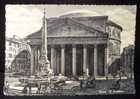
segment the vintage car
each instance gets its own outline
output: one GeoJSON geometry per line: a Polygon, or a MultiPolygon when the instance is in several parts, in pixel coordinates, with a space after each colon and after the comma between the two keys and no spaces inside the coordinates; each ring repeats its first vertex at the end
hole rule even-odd
{"type": "Polygon", "coordinates": [[[66,90],[70,90],[75,91],[80,89],[80,81],[77,81],[68,80],[64,81],[58,82],[55,84],[61,89],[66,90]]]}
{"type": "Polygon", "coordinates": [[[82,89],[91,88],[95,88],[96,87],[96,83],[94,78],[86,76],[82,76],[79,78],[80,82],[80,88],[82,89]]]}

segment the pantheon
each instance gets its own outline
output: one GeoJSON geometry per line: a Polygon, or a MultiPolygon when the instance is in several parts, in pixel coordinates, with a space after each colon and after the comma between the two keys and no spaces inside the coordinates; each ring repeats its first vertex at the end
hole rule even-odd
{"type": "MultiPolygon", "coordinates": [[[[77,12],[75,13],[70,13],[56,17],[48,18],[46,19],[47,25],[47,44],[48,58],[50,62],[51,67],[54,73],[54,75],[58,75],[61,74],[67,76],[81,76],[85,74],[96,77],[103,77],[109,74],[108,69],[115,60],[119,58],[120,56],[121,37],[120,34],[122,31],[122,27],[109,19],[109,16],[104,16],[92,15],[89,13],[81,12],[77,12]]],[[[27,36],[26,39],[30,41],[29,43],[31,47],[31,72],[36,73],[40,71],[39,60],[41,54],[42,38],[42,27],[40,30],[27,36]]]]}

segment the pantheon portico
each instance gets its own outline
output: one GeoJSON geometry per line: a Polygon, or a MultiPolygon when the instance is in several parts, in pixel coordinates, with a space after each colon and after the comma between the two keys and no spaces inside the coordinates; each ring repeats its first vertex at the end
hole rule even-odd
{"type": "MultiPolygon", "coordinates": [[[[75,13],[69,13],[69,14],[57,17],[51,18],[46,19],[47,23],[47,34],[48,58],[50,62],[51,67],[55,75],[62,74],[68,76],[81,76],[85,74],[96,77],[100,76],[104,76],[108,75],[108,69],[112,62],[120,56],[120,46],[121,42],[120,38],[120,34],[122,30],[122,27],[108,19],[108,16],[88,16],[83,12],[77,13],[79,12],[75,13]]],[[[29,43],[31,47],[31,73],[35,74],[36,73],[40,71],[39,60],[41,54],[42,38],[42,27],[40,30],[32,34],[27,36],[26,39],[31,41],[29,43]]]]}

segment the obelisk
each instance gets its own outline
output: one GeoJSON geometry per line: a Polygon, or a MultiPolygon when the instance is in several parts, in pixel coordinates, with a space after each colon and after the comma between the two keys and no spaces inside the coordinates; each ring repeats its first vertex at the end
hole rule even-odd
{"type": "Polygon", "coordinates": [[[50,63],[47,56],[47,26],[46,13],[44,8],[43,24],[42,31],[42,48],[40,61],[41,69],[41,73],[44,75],[49,75],[49,74],[51,71],[50,67],[50,63]]]}
{"type": "Polygon", "coordinates": [[[47,28],[46,15],[45,8],[44,10],[43,22],[42,35],[42,57],[43,55],[46,59],[47,60],[48,60],[47,53],[47,28]]]}

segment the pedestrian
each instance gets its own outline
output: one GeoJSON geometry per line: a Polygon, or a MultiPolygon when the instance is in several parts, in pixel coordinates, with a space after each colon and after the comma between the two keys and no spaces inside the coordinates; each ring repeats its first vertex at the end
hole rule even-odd
{"type": "Polygon", "coordinates": [[[27,85],[26,85],[23,90],[22,92],[25,94],[27,94],[27,85]]]}
{"type": "Polygon", "coordinates": [[[9,85],[8,81],[5,82],[4,91],[7,95],[8,94],[9,86],[9,85]]]}
{"type": "Polygon", "coordinates": [[[41,84],[38,83],[37,92],[35,93],[40,94],[41,88],[41,84]]]}

